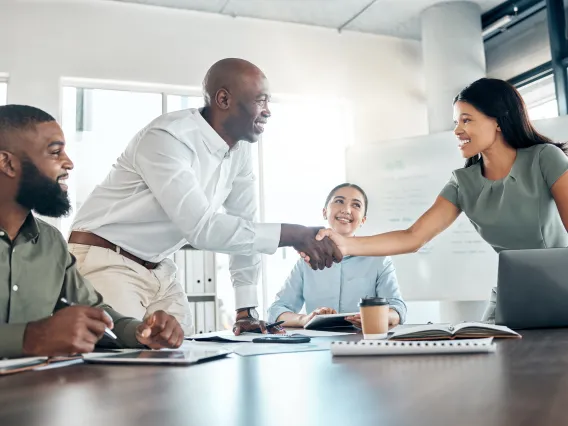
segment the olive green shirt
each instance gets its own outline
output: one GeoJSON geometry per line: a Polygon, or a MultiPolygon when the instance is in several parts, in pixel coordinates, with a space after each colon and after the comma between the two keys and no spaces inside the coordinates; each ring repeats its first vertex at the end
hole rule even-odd
{"type": "Polygon", "coordinates": [[[6,232],[0,228],[0,358],[19,356],[23,355],[22,351],[24,334],[27,323],[48,317],[53,313],[59,299],[64,296],[69,302],[102,308],[109,313],[114,322],[114,332],[124,347],[140,347],[134,333],[140,321],[122,316],[107,305],[103,304],[102,296],[77,271],[75,258],[68,252],[67,244],[57,229],[30,214],[12,243],[6,232]]]}
{"type": "Polygon", "coordinates": [[[545,144],[517,150],[517,155],[509,175],[500,180],[492,181],[484,177],[479,163],[467,168],[455,170],[450,180],[439,194],[464,212],[482,238],[491,245],[496,252],[503,250],[551,248],[568,247],[568,234],[559,214],[557,206],[551,192],[551,187],[568,169],[568,158],[560,148],[550,144],[545,144]]]}

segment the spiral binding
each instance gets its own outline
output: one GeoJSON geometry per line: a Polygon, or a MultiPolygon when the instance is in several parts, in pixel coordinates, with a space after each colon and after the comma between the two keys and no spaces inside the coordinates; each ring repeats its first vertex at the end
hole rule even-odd
{"type": "Polygon", "coordinates": [[[461,346],[467,347],[488,346],[491,344],[485,343],[452,341],[428,342],[410,341],[406,342],[400,341],[365,341],[351,342],[335,341],[331,343],[335,345],[356,346],[367,346],[390,347],[443,347],[450,346],[448,347],[461,346]]]}

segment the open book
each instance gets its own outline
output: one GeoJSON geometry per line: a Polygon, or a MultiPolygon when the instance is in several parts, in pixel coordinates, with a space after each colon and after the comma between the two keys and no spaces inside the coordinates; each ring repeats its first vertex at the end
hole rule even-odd
{"type": "Polygon", "coordinates": [[[505,326],[475,322],[464,322],[455,325],[447,324],[436,324],[418,325],[413,327],[407,326],[399,331],[395,330],[392,334],[389,334],[389,339],[394,340],[426,340],[449,339],[465,339],[495,337],[496,338],[521,338],[521,335],[505,326]]]}

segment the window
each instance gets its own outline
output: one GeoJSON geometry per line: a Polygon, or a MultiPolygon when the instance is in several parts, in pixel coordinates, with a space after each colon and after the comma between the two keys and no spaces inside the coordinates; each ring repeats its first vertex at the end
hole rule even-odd
{"type": "MultiPolygon", "coordinates": [[[[311,226],[326,226],[322,213],[326,196],[332,188],[345,181],[345,150],[350,143],[352,134],[350,109],[340,101],[307,101],[273,103],[270,107],[272,115],[268,123],[260,145],[262,196],[261,207],[262,221],[270,223],[294,223],[311,226]]],[[[279,248],[274,256],[264,256],[263,267],[263,296],[260,300],[264,311],[269,307],[299,257],[293,248],[279,248]]]]}
{"type": "Polygon", "coordinates": [[[522,95],[528,110],[529,116],[531,120],[536,120],[548,118],[553,118],[558,116],[558,110],[555,91],[554,79],[554,75],[549,75],[538,80],[518,88],[519,93],[522,95]]]}
{"type": "Polygon", "coordinates": [[[0,81],[0,105],[5,105],[7,101],[7,83],[0,81]]]}
{"type": "MultiPolygon", "coordinates": [[[[73,181],[69,182],[75,190],[69,192],[77,197],[73,202],[76,212],[97,184],[102,182],[115,162],[134,135],[152,120],[162,114],[162,93],[155,93],[73,87],[63,87],[63,106],[62,123],[67,140],[71,142],[69,152],[75,164],[75,171],[71,175],[73,181]]],[[[73,214],[62,225],[62,231],[65,235],[73,220],[73,214]]]]}
{"type": "Polygon", "coordinates": [[[184,109],[195,108],[199,108],[203,107],[204,100],[202,96],[189,96],[171,95],[167,95],[167,112],[171,112],[178,111],[184,109]]]}

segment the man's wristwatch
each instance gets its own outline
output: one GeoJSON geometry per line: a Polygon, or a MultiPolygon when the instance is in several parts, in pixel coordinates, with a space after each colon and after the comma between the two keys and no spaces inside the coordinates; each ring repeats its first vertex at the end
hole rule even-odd
{"type": "Polygon", "coordinates": [[[251,318],[257,320],[259,319],[259,315],[255,307],[250,307],[246,308],[242,308],[237,310],[237,321],[238,319],[251,318]],[[242,315],[242,314],[246,312],[246,316],[242,315]]]}

